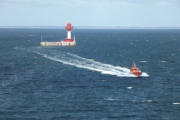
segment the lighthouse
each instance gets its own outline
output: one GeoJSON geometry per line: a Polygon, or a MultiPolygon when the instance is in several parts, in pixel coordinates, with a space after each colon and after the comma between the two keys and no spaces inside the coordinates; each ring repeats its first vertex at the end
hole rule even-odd
{"type": "Polygon", "coordinates": [[[73,42],[73,40],[71,36],[71,32],[73,28],[70,22],[68,22],[66,27],[65,27],[67,31],[67,38],[64,40],[67,42],[73,42]]]}
{"type": "Polygon", "coordinates": [[[56,42],[51,42],[41,41],[40,44],[42,46],[62,46],[66,47],[67,45],[67,47],[72,46],[76,46],[76,42],[75,37],[73,39],[71,36],[71,32],[73,28],[70,22],[69,21],[65,27],[67,31],[67,38],[66,38],[63,40],[56,42]]]}

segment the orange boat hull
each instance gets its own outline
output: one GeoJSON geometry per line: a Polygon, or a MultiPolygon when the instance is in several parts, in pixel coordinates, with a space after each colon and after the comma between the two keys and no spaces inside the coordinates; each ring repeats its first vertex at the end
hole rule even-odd
{"type": "Polygon", "coordinates": [[[130,72],[133,74],[138,77],[140,77],[142,74],[142,72],[130,72]]]}

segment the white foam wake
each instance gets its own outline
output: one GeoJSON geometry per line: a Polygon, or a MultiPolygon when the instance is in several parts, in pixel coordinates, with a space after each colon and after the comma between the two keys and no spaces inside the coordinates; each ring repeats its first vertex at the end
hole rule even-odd
{"type": "MultiPolygon", "coordinates": [[[[123,77],[135,77],[134,75],[129,73],[130,70],[127,68],[118,66],[114,66],[109,64],[105,64],[100,62],[94,61],[96,60],[84,58],[77,55],[65,52],[62,52],[53,50],[49,51],[46,48],[46,51],[38,51],[34,50],[32,51],[48,59],[59,62],[65,64],[74,66],[78,68],[82,68],[90,70],[99,72],[103,74],[116,75],[114,76],[123,77]]],[[[148,77],[149,75],[146,73],[142,73],[143,78],[144,77],[148,77]]]]}

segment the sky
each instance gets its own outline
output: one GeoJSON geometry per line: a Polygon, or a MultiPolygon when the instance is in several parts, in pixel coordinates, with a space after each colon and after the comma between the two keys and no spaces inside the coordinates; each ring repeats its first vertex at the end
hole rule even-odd
{"type": "Polygon", "coordinates": [[[75,26],[107,26],[105,27],[111,26],[134,27],[180,27],[180,0],[0,0],[0,26],[63,26],[69,21],[75,26]]]}

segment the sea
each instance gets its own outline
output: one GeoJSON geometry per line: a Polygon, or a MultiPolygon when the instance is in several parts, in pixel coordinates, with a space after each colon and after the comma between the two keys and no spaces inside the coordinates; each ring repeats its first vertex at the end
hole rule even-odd
{"type": "Polygon", "coordinates": [[[43,29],[31,28],[27,29],[23,28],[1,28],[0,31],[0,120],[180,120],[180,29],[74,29],[72,35],[76,37],[77,46],[71,47],[40,47],[40,41],[58,41],[62,40],[66,37],[66,33],[65,29],[43,29]],[[136,77],[128,72],[135,61],[137,67],[143,72],[142,77],[136,77]]]}

